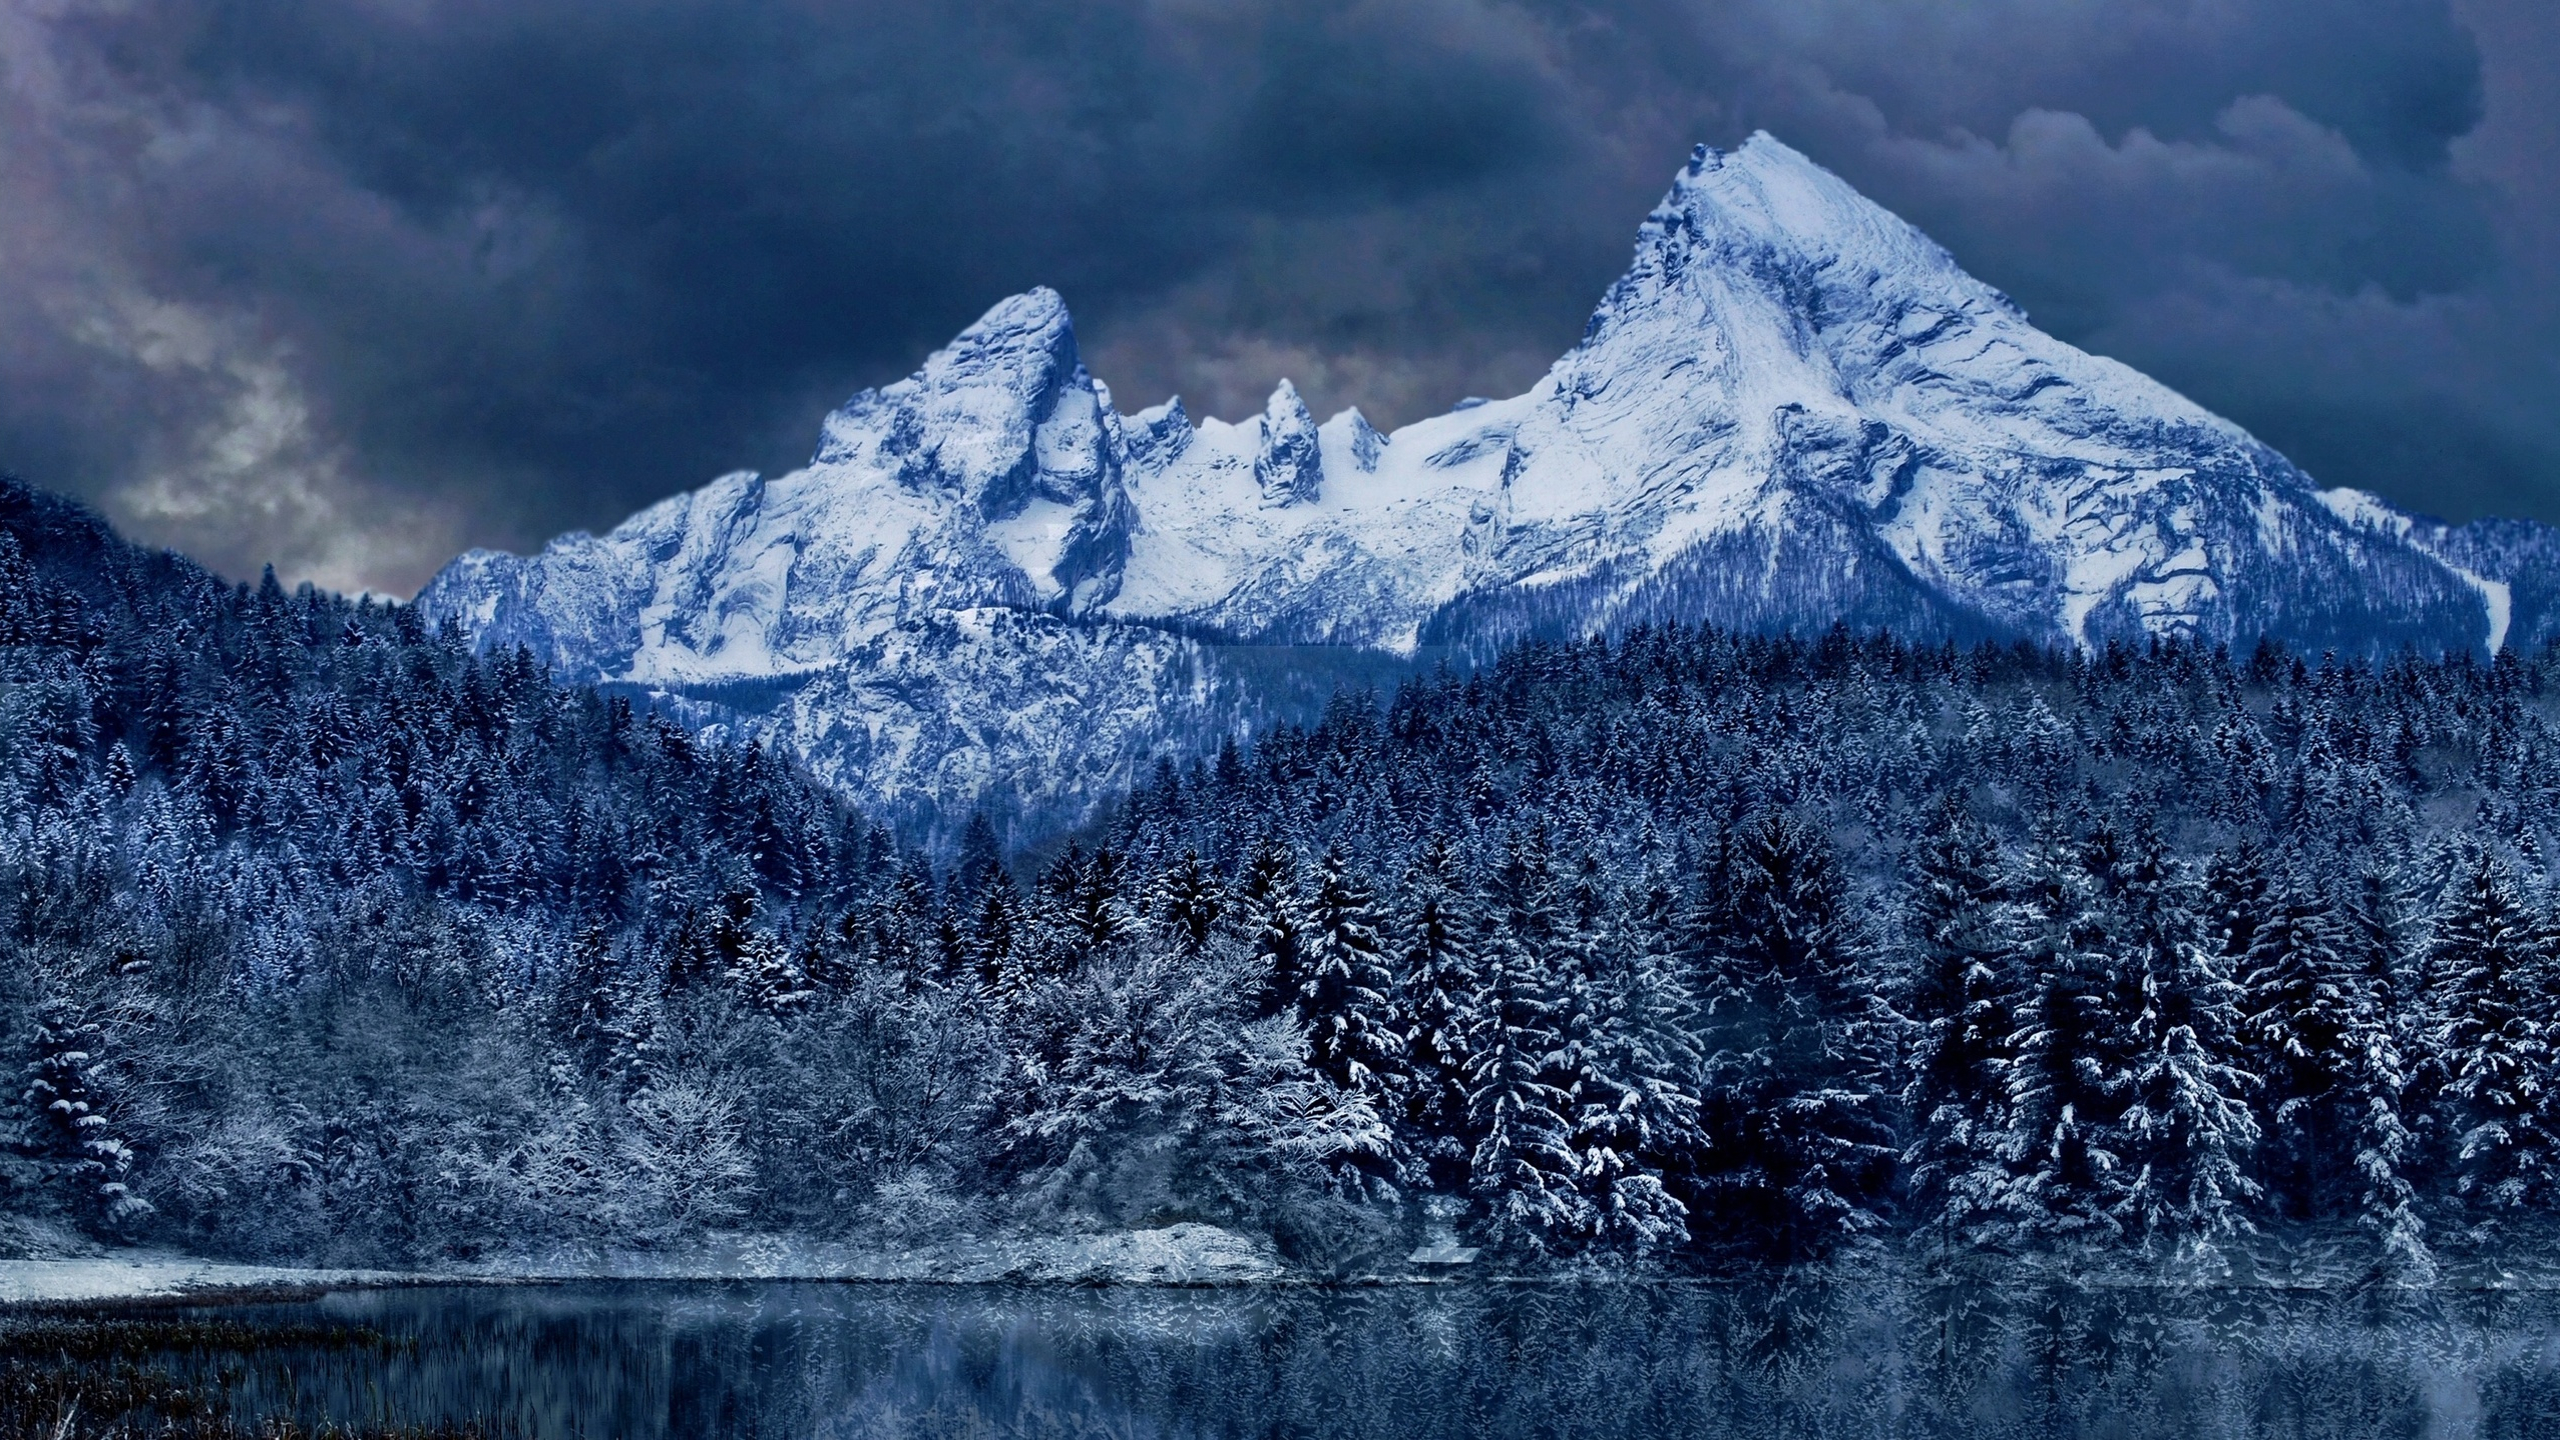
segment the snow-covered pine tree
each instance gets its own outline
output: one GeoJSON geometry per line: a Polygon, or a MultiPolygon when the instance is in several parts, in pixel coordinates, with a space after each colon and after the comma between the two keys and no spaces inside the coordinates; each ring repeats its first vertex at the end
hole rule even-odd
{"type": "Polygon", "coordinates": [[[1180,857],[1155,880],[1147,909],[1160,933],[1186,953],[1198,953],[1214,934],[1229,905],[1224,887],[1214,872],[1202,861],[1196,848],[1186,848],[1180,857]]]}
{"type": "MultiPolygon", "coordinates": [[[[792,963],[819,1000],[842,993],[851,987],[858,973],[853,945],[843,926],[844,916],[836,916],[832,922],[810,918],[802,923],[794,947],[792,963]]],[[[964,958],[974,957],[975,951],[967,949],[971,937],[965,930],[960,937],[964,958]]]]}
{"type": "Polygon", "coordinates": [[[20,793],[33,805],[57,810],[70,804],[86,785],[99,738],[95,719],[96,697],[85,677],[77,670],[60,670],[12,688],[5,713],[10,729],[10,743],[4,755],[13,762],[20,793]]]}
{"type": "Polygon", "coordinates": [[[1399,1111],[1406,1075],[1406,1027],[1394,1004],[1395,984],[1385,962],[1371,890],[1338,850],[1328,849],[1320,859],[1308,907],[1298,1006],[1309,1031],[1311,1063],[1340,1089],[1367,1095],[1382,1115],[1399,1111]]]}
{"type": "Polygon", "coordinates": [[[1884,1109],[1891,1048],[1885,1013],[1869,977],[1874,948],[1849,909],[1848,885],[1827,835],[1805,821],[1778,811],[1748,822],[1732,846],[1727,932],[1702,964],[1710,1016],[1708,1084],[1716,1099],[1709,1126],[1716,1158],[1712,1183],[1734,1220],[1759,1232],[1755,1241],[1774,1259],[1792,1261],[1877,1231],[1898,1155],[1884,1109]]]}
{"type": "Polygon", "coordinates": [[[1593,1242],[1604,1248],[1641,1255],[1676,1249],[1688,1242],[1689,1211],[1677,1192],[1693,1184],[1708,1149],[1697,1085],[1704,1060],[1693,1037],[1697,1010],[1684,982],[1685,962],[1670,946],[1651,942],[1671,906],[1666,888],[1641,909],[1622,889],[1614,892],[1582,936],[1584,989],[1568,1028],[1577,1037],[1572,1145],[1579,1159],[1581,1184],[1593,1210],[1593,1242]]]}
{"type": "Polygon", "coordinates": [[[1088,861],[1081,841],[1071,841],[1065,851],[1039,870],[1026,897],[1018,963],[1027,974],[1053,976],[1070,974],[1079,969],[1087,954],[1075,916],[1082,898],[1092,893],[1085,876],[1088,861]]]}
{"type": "Polygon", "coordinates": [[[2354,1183],[2353,1169],[2341,1164],[2342,1127],[2354,1122],[2341,1090],[2356,1059],[2347,1042],[2358,1002],[2356,979],[2340,950],[2341,930],[2325,898],[2294,880],[2274,890],[2240,964],[2244,1036],[2249,1068],[2264,1081],[2257,1100],[2266,1143],[2258,1162],[2270,1188],[2269,1201],[2278,1214],[2297,1220],[2330,1213],[2345,1197],[2339,1189],[2354,1183]]]}
{"type": "Polygon", "coordinates": [[[51,607],[47,602],[52,588],[41,581],[28,562],[14,533],[0,528],[0,647],[27,647],[51,643],[53,636],[51,607]]]}
{"type": "Polygon", "coordinates": [[[2419,1158],[2418,1138],[2408,1120],[2409,1068],[2407,1054],[2414,1026],[2401,932],[2398,879],[2387,861],[2360,875],[2340,939],[2348,982],[2348,1026],[2340,1041],[2348,1060],[2338,1097],[2356,1183],[2350,1198],[2358,1225],[2376,1238],[2381,1267],[2422,1284],[2437,1274],[2412,1177],[2419,1158]]]}
{"type": "Polygon", "coordinates": [[[668,949],[663,984],[670,995],[735,975],[755,931],[760,902],[756,890],[745,884],[726,885],[719,901],[689,903],[680,914],[672,942],[668,949]]]}
{"type": "Polygon", "coordinates": [[[2555,989],[2553,967],[2504,863],[2484,846],[2474,846],[2463,858],[2445,894],[2428,960],[2432,1038],[2447,1067],[2441,1102],[2447,1110],[2458,1194],[2487,1213],[2514,1211],[2549,1198],[2560,1179],[2560,1123],[2552,1092],[2555,989]]]}
{"type": "Polygon", "coordinates": [[[2132,1021],[2121,1129],[2128,1174],[2117,1208],[2125,1231],[2147,1247],[2190,1264],[2217,1264],[2224,1241],[2251,1228],[2245,1209],[2260,1193],[2246,1166],[2261,1133],[2251,1103],[2261,1082],[2244,1065],[2242,991],[2220,956],[2203,943],[2184,877],[2146,814],[2130,828],[2120,853],[2104,910],[2121,973],[2139,976],[2140,999],[2132,1021]]]}
{"type": "Polygon", "coordinates": [[[1444,1193],[1463,1192],[1475,1139],[1468,1116],[1469,1077],[1474,1064],[1468,1033],[1471,1003],[1486,983],[1472,943],[1487,924],[1464,892],[1457,857],[1446,835],[1434,833],[1405,877],[1396,895],[1397,995],[1406,1023],[1408,1083],[1403,1119],[1410,1149],[1431,1187],[1444,1193]]]}
{"type": "Polygon", "coordinates": [[[1137,931],[1130,905],[1126,857],[1107,845],[1098,847],[1091,857],[1075,874],[1063,919],[1082,954],[1096,954],[1131,939],[1137,931]]]}
{"type": "Polygon", "coordinates": [[[2245,964],[2258,930],[2269,917],[2271,881],[2263,848],[2245,834],[2235,845],[2215,852],[2205,863],[2199,907],[2203,940],[2236,971],[2245,964]]]}
{"type": "Polygon", "coordinates": [[[1007,994],[1016,991],[1027,978],[1020,933],[1022,921],[1020,899],[1009,877],[984,884],[976,894],[975,908],[965,933],[966,953],[980,984],[992,993],[1007,994]]]}
{"type": "Polygon", "coordinates": [[[1013,883],[1004,863],[1003,848],[991,821],[983,811],[973,812],[964,828],[952,874],[953,885],[965,896],[974,898],[990,885],[1013,883]]]}
{"type": "Polygon", "coordinates": [[[1470,1182],[1484,1208],[1486,1236],[1495,1243],[1540,1255],[1570,1251],[1592,1231],[1593,1213],[1578,1184],[1580,1163],[1572,1148],[1571,1098],[1555,1073],[1564,1020],[1547,961],[1559,932],[1551,870],[1536,841],[1515,838],[1489,889],[1476,955],[1483,984],[1469,998],[1466,1031],[1469,1128],[1476,1140],[1470,1159],[1470,1182]]]}
{"type": "Polygon", "coordinates": [[[1267,840],[1254,851],[1235,889],[1235,917],[1264,976],[1259,1009],[1264,1015],[1278,1014],[1296,1000],[1304,985],[1303,952],[1308,922],[1296,855],[1277,842],[1267,840]]]}
{"type": "Polygon", "coordinates": [[[783,1018],[809,1005],[817,996],[793,949],[784,936],[760,929],[747,939],[725,981],[755,1009],[770,1017],[783,1018]]]}
{"type": "Polygon", "coordinates": [[[2095,915],[2095,887],[2056,817],[2047,814],[2029,840],[2009,889],[2006,966],[2020,982],[2002,1066],[2004,1124],[1997,1171],[1963,1182],[1994,1197],[1996,1218],[1975,1227],[1976,1238],[2003,1245],[2109,1240],[2120,1233],[2119,1207],[2126,1181],[2118,1122],[2126,1099],[2127,1018],[2118,1014],[2105,937],[2095,915]]]}
{"type": "Polygon", "coordinates": [[[2017,978],[2005,970],[2013,956],[2002,927],[2001,856],[1960,791],[1941,799],[1916,856],[1908,906],[1908,940],[1912,955],[1901,1005],[1907,1049],[1902,1100],[1912,1128],[1903,1161],[1906,1185],[1923,1223],[1934,1226],[1942,1246],[1989,1214],[1998,1189],[1985,1183],[1996,1173],[2003,1121],[2004,1076],[2017,978]]]}
{"type": "Polygon", "coordinates": [[[26,1110],[25,1145],[32,1154],[61,1168],[77,1201],[80,1220],[115,1229],[147,1217],[153,1208],[134,1188],[137,1151],[115,1113],[113,1066],[115,991],[126,976],[100,972],[68,955],[63,965],[42,975],[29,1038],[28,1085],[21,1098],[26,1110]]]}
{"type": "Polygon", "coordinates": [[[551,993],[560,1042],[583,1073],[601,1073],[611,1048],[619,976],[609,932],[600,925],[591,925],[578,932],[551,993]]]}

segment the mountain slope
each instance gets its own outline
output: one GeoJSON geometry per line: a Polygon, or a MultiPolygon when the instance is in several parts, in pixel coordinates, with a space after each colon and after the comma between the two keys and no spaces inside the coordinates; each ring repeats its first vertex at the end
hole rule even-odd
{"type": "Polygon", "coordinates": [[[2246,644],[2265,633],[2309,649],[2491,648],[2549,612],[2501,568],[2552,566],[2540,526],[2495,541],[2404,517],[2368,497],[2326,491],[2251,436],[2129,369],[2046,336],[1925,236],[1764,134],[1729,155],[1700,147],[1641,229],[1633,266],[1602,300],[1581,341],[1531,391],[1380,434],[1354,409],[1319,426],[1285,380],[1259,417],[1192,422],[1177,400],[1124,416],[1081,362],[1063,301],[1042,289],[1002,302],[906,381],[858,396],[827,418],[811,465],[775,480],[739,473],[646,510],[606,536],[568,535],[533,558],[472,551],[432,582],[419,601],[485,645],[524,645],[575,679],[630,685],[801,750],[815,768],[885,813],[956,817],[988,796],[1036,812],[1035,829],[1071,823],[1178,734],[1198,744],[1270,714],[1268,694],[1232,674],[1218,645],[1346,647],[1399,658],[1670,617],[1757,628],[1873,624],[1916,635],[2090,643],[2168,633],[2246,644]]]}
{"type": "Polygon", "coordinates": [[[1702,149],[1643,227],[1634,264],[1594,313],[1583,342],[1526,395],[1409,426],[1361,456],[1334,446],[1312,503],[1275,507],[1244,479],[1246,457],[1270,427],[1207,425],[1170,461],[1132,463],[1127,482],[1145,526],[1110,611],[1174,617],[1260,638],[1408,646],[1430,638],[1477,644],[1523,629],[1577,631],[1648,615],[1802,627],[1845,617],[1925,632],[2014,634],[2084,643],[2169,630],[2240,642],[2268,632],[2313,648],[2483,643],[2489,622],[2477,590],[2415,546],[2340,518],[2302,473],[2242,431],[2134,372],[2049,338],[1923,236],[1781,144],[1762,136],[1729,157],[1702,149]]]}

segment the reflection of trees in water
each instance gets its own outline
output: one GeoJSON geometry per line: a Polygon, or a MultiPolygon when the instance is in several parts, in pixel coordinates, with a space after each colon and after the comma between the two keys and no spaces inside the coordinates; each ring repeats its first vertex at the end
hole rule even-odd
{"type": "MultiPolygon", "coordinates": [[[[2529,1295],[2452,1296],[1833,1283],[1771,1277],[1727,1284],[1547,1284],[1225,1292],[780,1285],[583,1287],[560,1290],[387,1292],[325,1301],[323,1315],[418,1337],[416,1348],[295,1363],[294,1392],[304,1417],[485,1418],[535,1434],[867,1440],[870,1436],[1383,1436],[2120,1437],[2521,1435],[2560,1433],[2560,1301],[2529,1295]]],[[[277,1307],[266,1314],[307,1319],[312,1307],[277,1307]]]]}

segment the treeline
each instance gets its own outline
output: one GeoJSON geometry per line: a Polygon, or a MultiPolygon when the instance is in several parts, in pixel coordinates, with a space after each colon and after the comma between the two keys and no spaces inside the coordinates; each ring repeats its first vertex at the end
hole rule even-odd
{"type": "Polygon", "coordinates": [[[642,1229],[686,1210],[688,1146],[730,1165],[739,1097],[699,1094],[685,1055],[655,1053],[600,1088],[575,1061],[583,994],[623,955],[662,955],[675,990],[757,961],[755,931],[836,905],[897,873],[896,846],[780,757],[694,739],[620,700],[555,685],[520,655],[475,658],[453,634],[428,635],[411,610],[276,586],[227,586],[181,559],[125,545],[85,511],[17,485],[0,484],[0,1035],[19,1064],[18,1117],[0,1210],[67,1218],[107,1234],[180,1240],[254,1253],[394,1257],[590,1224],[575,1201],[610,1192],[642,1229]]]}
{"type": "Polygon", "coordinates": [[[411,1261],[560,1244],[669,1244],[709,1228],[907,1241],[1008,1225],[1209,1220],[1267,1230],[1305,1259],[1361,1264],[1412,1245],[1426,1213],[1523,1258],[1790,1261],[1869,1245],[2210,1256],[2243,1234],[2355,1236],[2371,1260],[2414,1275],[2560,1205],[2560,958],[2549,655],[2357,663],[2161,646],[2085,654],[1647,629],[1613,642],[1515,647],[1484,668],[1337,699],[1320,723],[1158,772],[1105,830],[1016,876],[985,825],[938,871],[772,753],[702,740],[508,655],[476,656],[401,608],[220,582],[35,492],[0,486],[0,1041],[24,1068],[0,1207],[117,1235],[269,1257],[411,1261]]]}
{"type": "Polygon", "coordinates": [[[1579,645],[1517,647],[1482,672],[1410,683],[1387,704],[1345,696],[1319,726],[1175,771],[1132,798],[1108,847],[1049,866],[1033,904],[1096,914],[1109,894],[1133,930],[1238,936],[1265,1010],[1302,1018],[1327,1079],[1387,1119],[1388,1147],[1361,1165],[1377,1185],[1467,1197],[1481,1237],[1539,1254],[1733,1252],[1786,1260],[1882,1240],[1953,1249],[2071,1248],[2210,1259],[2240,1234],[2362,1236],[2369,1260],[2422,1276],[2444,1241],[2490,1242],[2560,1202],[2560,888],[2549,873],[2559,779],[2546,688],[2560,657],[2311,663],[2266,646],[2245,659],[2170,643],[2089,653],[1906,647],[1887,636],[1775,639],[1669,628],[1579,645]]]}
{"type": "MultiPolygon", "coordinates": [[[[699,739],[620,699],[554,683],[520,653],[475,656],[453,631],[428,634],[413,611],[276,585],[227,586],[180,558],[128,546],[78,506],[0,480],[0,1046],[19,1077],[0,1166],[0,1246],[12,1215],[70,1222],[100,1235],[274,1258],[403,1263],[565,1244],[657,1244],[735,1226],[812,1235],[943,1234],[964,1223],[1122,1219],[1154,1193],[1265,1227],[1334,1204],[1336,1153],[1373,1143],[1376,1120],[1325,1091],[1298,1027],[1233,1006],[1246,953],[1163,971],[1083,961],[1116,936],[1024,925],[989,978],[945,966],[959,890],[779,754],[699,739]],[[1103,1076],[1151,1045],[1182,1069],[1149,1082],[1165,1133],[1131,1148],[1107,1139],[1122,1100],[1103,1076]]],[[[998,903],[982,829],[977,887],[998,903]]]]}

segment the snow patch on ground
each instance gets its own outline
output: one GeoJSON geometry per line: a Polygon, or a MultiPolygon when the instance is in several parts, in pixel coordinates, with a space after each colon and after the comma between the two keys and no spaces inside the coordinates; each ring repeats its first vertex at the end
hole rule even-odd
{"type": "Polygon", "coordinates": [[[159,1299],[249,1290],[354,1288],[408,1284],[615,1279],[892,1281],[947,1284],[1014,1283],[1221,1286],[1277,1282],[1292,1278],[1268,1240],[1198,1222],[1158,1228],[1079,1235],[972,1237],[898,1247],[820,1242],[785,1236],[726,1236],[680,1251],[518,1258],[422,1271],[323,1269],[233,1264],[149,1251],[128,1251],[73,1258],[0,1260],[0,1305],[159,1299]]]}
{"type": "MultiPolygon", "coordinates": [[[[2488,625],[2487,650],[2492,656],[2504,646],[2513,619],[2513,592],[2509,582],[2491,578],[2454,562],[2443,554],[2441,546],[2420,535],[2414,518],[2394,510],[2376,496],[2342,487],[2320,492],[2318,498],[2334,514],[2350,525],[2385,531],[2410,542],[2418,550],[2440,564],[2481,597],[2488,625]]],[[[2442,527],[2437,526],[2434,539],[2441,541],[2442,527]]]]}
{"type": "Polygon", "coordinates": [[[692,1250],[557,1258],[533,1262],[507,1262],[463,1272],[474,1278],[792,1279],[983,1283],[997,1282],[1228,1285],[1270,1282],[1290,1278],[1268,1240],[1201,1223],[1182,1223],[1160,1228],[1075,1235],[1016,1235],[958,1238],[897,1246],[813,1241],[791,1236],[719,1236],[692,1250]]]}
{"type": "Polygon", "coordinates": [[[260,1266],[222,1263],[157,1252],[126,1252],[79,1258],[0,1261],[0,1304],[32,1304],[163,1298],[241,1290],[334,1288],[405,1283],[433,1277],[400,1272],[260,1266]]]}
{"type": "Polygon", "coordinates": [[[2493,655],[2504,646],[2512,618],[2512,590],[2507,582],[2489,579],[2472,570],[2445,562],[2453,573],[2482,596],[2489,625],[2486,647],[2493,655]]]}

